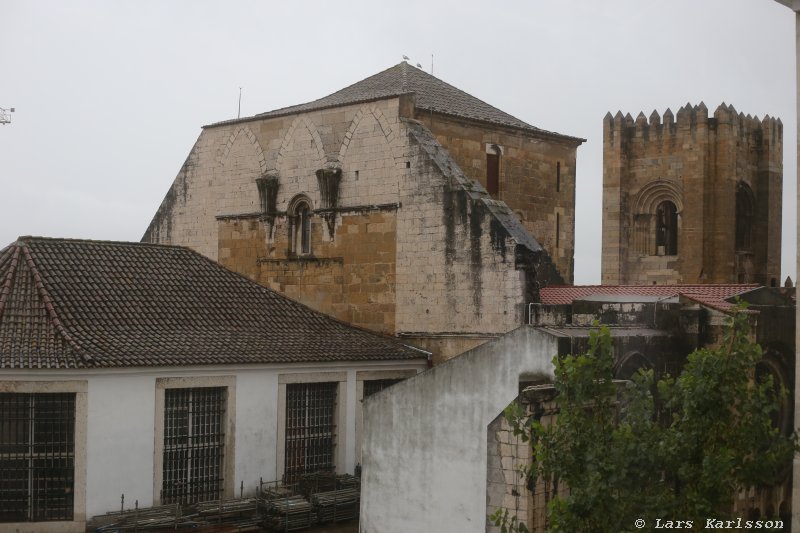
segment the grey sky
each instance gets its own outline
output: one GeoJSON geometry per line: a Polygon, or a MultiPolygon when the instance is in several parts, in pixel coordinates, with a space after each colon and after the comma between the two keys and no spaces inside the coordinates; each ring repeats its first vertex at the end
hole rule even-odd
{"type": "Polygon", "coordinates": [[[434,53],[434,75],[538,127],[589,139],[578,151],[576,283],[598,283],[600,276],[602,151],[602,119],[607,111],[646,115],[704,101],[711,112],[724,100],[746,114],[780,116],[784,125],[783,275],[795,278],[796,207],[794,13],[771,0],[531,0],[524,2],[304,2],[205,2],[201,1],[71,2],[0,1],[0,107],[17,107],[11,125],[0,126],[0,180],[3,202],[0,211],[0,248],[22,235],[124,240],[139,240],[193,144],[201,125],[236,117],[239,86],[243,87],[242,116],[316,99],[400,62],[403,53],[429,71],[434,53]]]}

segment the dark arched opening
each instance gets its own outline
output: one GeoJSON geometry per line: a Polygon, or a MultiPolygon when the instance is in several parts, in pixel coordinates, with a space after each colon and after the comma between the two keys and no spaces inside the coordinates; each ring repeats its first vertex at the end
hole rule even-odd
{"type": "Polygon", "coordinates": [[[660,203],[657,208],[656,213],[656,247],[658,255],[677,255],[678,251],[678,241],[677,237],[678,231],[678,218],[677,209],[674,203],[668,200],[660,203]]]}

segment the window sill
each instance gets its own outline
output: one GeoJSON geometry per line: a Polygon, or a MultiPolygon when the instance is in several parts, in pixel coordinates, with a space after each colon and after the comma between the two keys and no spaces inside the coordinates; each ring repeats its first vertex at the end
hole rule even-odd
{"type": "Polygon", "coordinates": [[[86,521],[47,521],[45,522],[0,522],[0,530],[5,531],[12,531],[16,533],[84,533],[86,529],[86,521]]]}

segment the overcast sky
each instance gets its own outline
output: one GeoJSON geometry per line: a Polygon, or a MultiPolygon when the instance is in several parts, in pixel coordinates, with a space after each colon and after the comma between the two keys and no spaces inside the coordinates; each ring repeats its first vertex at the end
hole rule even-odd
{"type": "Polygon", "coordinates": [[[139,241],[199,133],[201,125],[236,117],[239,86],[242,90],[242,116],[316,99],[400,62],[403,53],[429,71],[433,54],[433,75],[537,127],[588,139],[579,149],[575,283],[600,283],[602,119],[607,111],[646,115],[704,101],[711,113],[723,100],[746,114],[780,116],[784,125],[783,273],[795,279],[796,227],[796,132],[793,12],[771,0],[533,0],[495,3],[466,1],[344,2],[69,1],[40,2],[0,0],[0,108],[16,107],[11,125],[0,126],[0,248],[23,235],[139,241]]]}

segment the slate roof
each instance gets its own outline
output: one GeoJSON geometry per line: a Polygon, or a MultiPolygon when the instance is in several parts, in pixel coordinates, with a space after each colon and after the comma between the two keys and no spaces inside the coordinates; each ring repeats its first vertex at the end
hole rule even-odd
{"type": "Polygon", "coordinates": [[[281,116],[381,99],[411,93],[415,93],[415,104],[417,109],[436,112],[457,117],[474,120],[567,138],[580,143],[586,140],[543,130],[525,122],[439,79],[421,69],[411,66],[404,61],[392,67],[317,100],[310,102],[269,111],[244,119],[220,122],[211,126],[241,121],[281,116]]]}
{"type": "Polygon", "coordinates": [[[0,251],[0,368],[84,368],[227,364],[313,362],[422,359],[425,353],[378,334],[356,328],[315,311],[232,272],[188,248],[150,244],[24,237],[0,251]]]}
{"type": "Polygon", "coordinates": [[[732,301],[735,296],[740,295],[760,287],[758,284],[688,284],[684,285],[618,285],[549,286],[540,289],[540,296],[543,304],[569,305],[575,300],[599,295],[622,296],[655,296],[664,298],[682,296],[712,308],[724,311],[732,310],[735,305],[732,301]]]}

